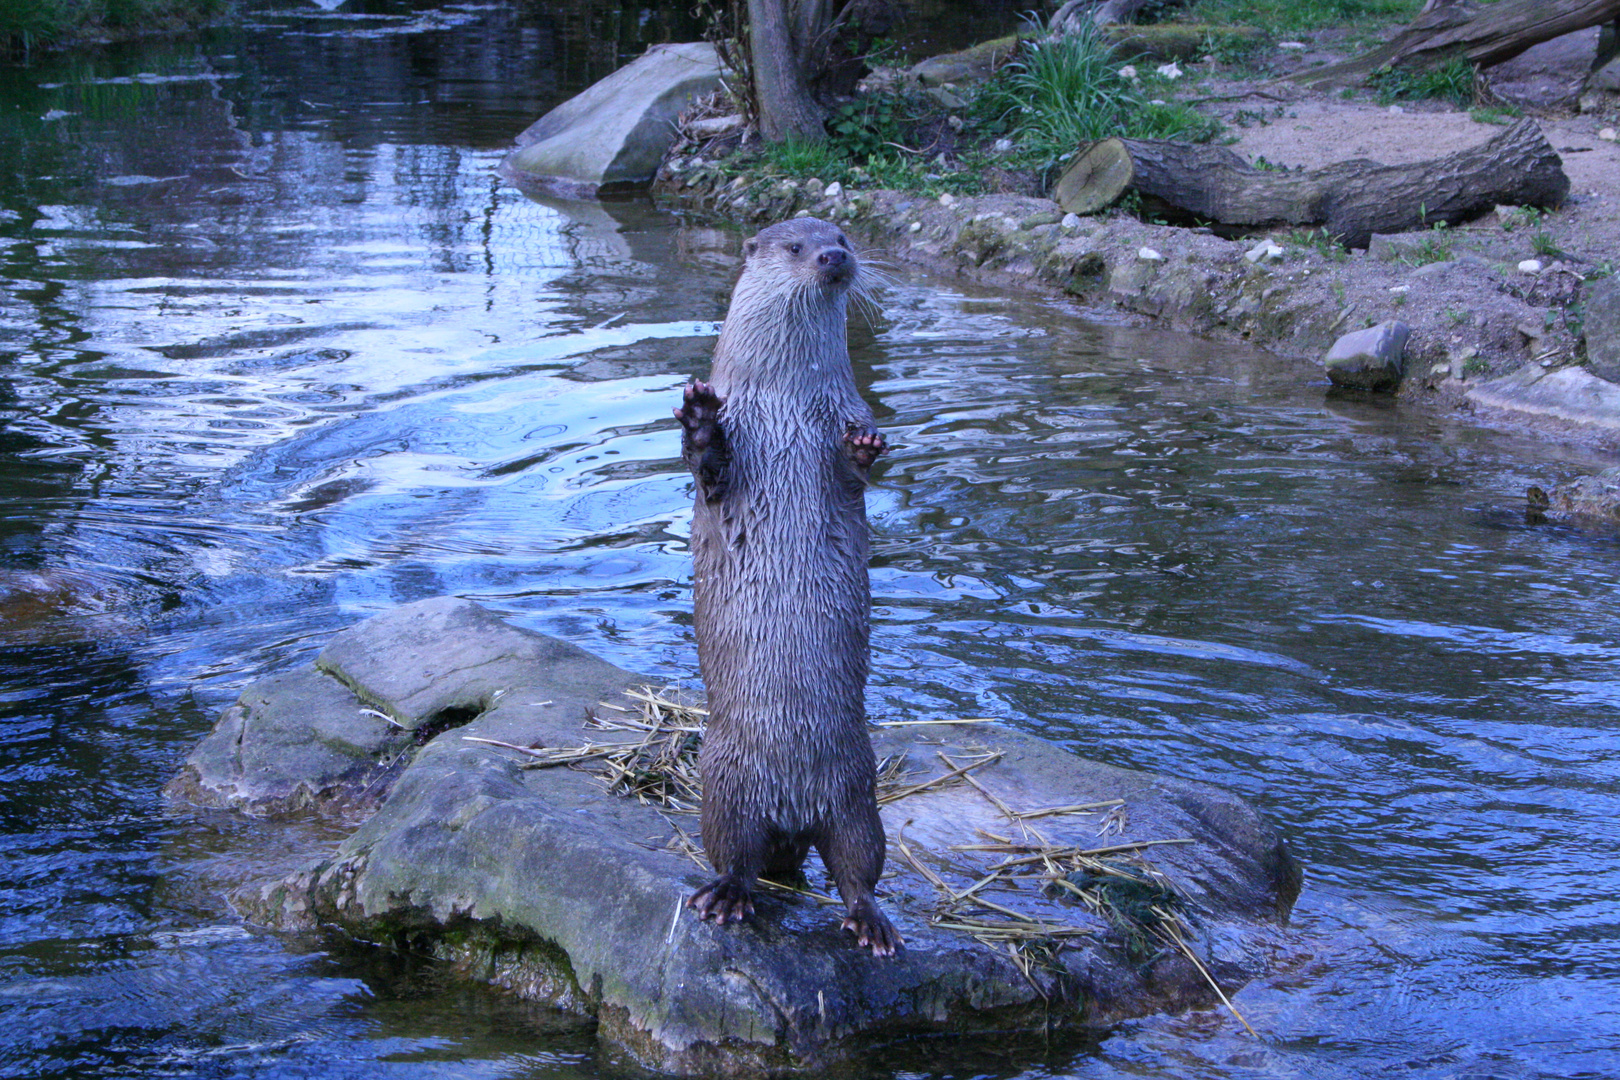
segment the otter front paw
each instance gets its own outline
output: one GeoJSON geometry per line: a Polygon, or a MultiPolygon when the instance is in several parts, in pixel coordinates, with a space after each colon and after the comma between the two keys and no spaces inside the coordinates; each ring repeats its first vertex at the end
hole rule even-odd
{"type": "Polygon", "coordinates": [[[864,469],[868,468],[888,449],[886,440],[882,434],[874,429],[852,430],[845,433],[845,448],[856,465],[864,469]]]}
{"type": "Polygon", "coordinates": [[[684,388],[683,405],[674,409],[673,414],[682,425],[684,443],[692,449],[701,450],[708,447],[719,430],[718,419],[723,400],[718,397],[710,384],[694,379],[684,388]]]}
{"type": "Polygon", "coordinates": [[[703,499],[711,503],[719,501],[726,494],[729,451],[719,415],[723,401],[709,384],[694,379],[684,390],[683,404],[672,411],[682,427],[682,457],[697,479],[703,499]]]}
{"type": "Polygon", "coordinates": [[[842,928],[855,934],[859,946],[870,948],[874,956],[892,956],[903,942],[903,938],[871,899],[861,899],[851,906],[850,912],[842,922],[842,928]]]}
{"type": "Polygon", "coordinates": [[[700,920],[712,919],[718,923],[739,922],[755,913],[748,885],[735,875],[727,874],[706,885],[686,901],[686,906],[696,911],[700,920]]]}

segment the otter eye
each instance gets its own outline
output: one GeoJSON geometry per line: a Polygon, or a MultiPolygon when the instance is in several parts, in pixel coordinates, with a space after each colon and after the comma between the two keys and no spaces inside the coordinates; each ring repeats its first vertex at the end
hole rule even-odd
{"type": "Polygon", "coordinates": [[[796,242],[789,245],[789,252],[794,255],[799,255],[802,250],[802,244],[796,242]]]}
{"type": "Polygon", "coordinates": [[[850,245],[849,244],[846,237],[842,234],[839,234],[838,239],[838,243],[844,248],[848,249],[850,245]]]}

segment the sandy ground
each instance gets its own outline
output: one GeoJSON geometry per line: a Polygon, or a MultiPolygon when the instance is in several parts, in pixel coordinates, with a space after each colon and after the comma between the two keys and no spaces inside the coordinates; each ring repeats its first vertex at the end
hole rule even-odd
{"type": "MultiPolygon", "coordinates": [[[[1616,117],[1575,112],[1579,92],[1596,54],[1598,31],[1593,28],[1547,42],[1486,73],[1493,94],[1536,118],[1549,142],[1559,153],[1572,187],[1567,204],[1531,229],[1519,229],[1521,244],[1495,243],[1501,222],[1488,219],[1463,228],[1476,243],[1499,249],[1504,257],[1522,248],[1524,259],[1535,255],[1527,248],[1529,236],[1544,229],[1572,261],[1595,266],[1620,256],[1620,144],[1599,139],[1598,132],[1616,123],[1616,117]]],[[[1316,168],[1337,161],[1365,157],[1391,166],[1440,157],[1487,141],[1504,130],[1495,124],[1475,122],[1467,111],[1437,102],[1407,102],[1392,108],[1330,94],[1308,93],[1288,83],[1255,85],[1256,95],[1207,108],[1224,120],[1237,139],[1232,148],[1251,159],[1260,156],[1275,164],[1316,168]]],[[[1306,51],[1284,61],[1284,71],[1335,58],[1332,54],[1306,51]]],[[[1218,80],[1207,80],[1210,93],[1220,93],[1218,80]]]]}

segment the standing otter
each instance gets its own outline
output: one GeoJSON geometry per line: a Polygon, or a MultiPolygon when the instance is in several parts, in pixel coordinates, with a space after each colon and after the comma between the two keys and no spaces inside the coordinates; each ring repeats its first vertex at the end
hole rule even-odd
{"type": "Polygon", "coordinates": [[[766,228],[744,244],[745,263],[716,347],[710,385],[693,380],[675,413],[683,428],[683,457],[696,476],[693,530],[695,628],[710,717],[699,761],[704,787],[701,828],[706,855],[720,876],[687,900],[701,920],[739,921],[753,913],[751,888],[757,876],[793,876],[814,844],[849,911],[842,924],[877,955],[892,955],[902,940],[872,895],[885,859],[885,837],[876,802],[875,758],[866,725],[864,691],[869,665],[869,536],[864,503],[867,471],[886,445],[855,385],[844,333],[848,293],[861,285],[861,263],[836,225],[804,217],[766,228]]]}

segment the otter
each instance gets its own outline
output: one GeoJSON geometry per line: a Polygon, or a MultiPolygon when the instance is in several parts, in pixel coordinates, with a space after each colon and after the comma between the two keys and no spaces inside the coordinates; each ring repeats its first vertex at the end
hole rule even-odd
{"type": "Polygon", "coordinates": [[[834,879],[848,912],[841,925],[875,955],[892,956],[903,939],[877,905],[873,891],[884,865],[886,841],[876,802],[876,767],[863,704],[869,665],[869,538],[864,496],[870,465],[888,448],[855,384],[846,341],[846,300],[863,285],[862,263],[837,226],[807,216],[770,226],[744,243],[745,264],[715,349],[710,382],[691,381],[675,414],[682,427],[682,453],[697,485],[692,533],[695,631],[710,715],[698,762],[704,788],[700,835],[717,877],[686,901],[702,920],[736,922],[753,915],[752,885],[761,874],[777,879],[796,877],[812,845],[834,879]]]}

